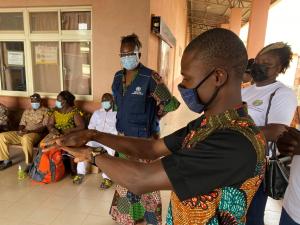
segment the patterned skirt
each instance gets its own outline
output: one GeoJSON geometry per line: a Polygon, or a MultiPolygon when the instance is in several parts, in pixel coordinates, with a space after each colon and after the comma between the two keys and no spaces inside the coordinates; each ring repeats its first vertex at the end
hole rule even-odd
{"type": "Polygon", "coordinates": [[[129,191],[125,188],[117,185],[112,204],[110,211],[112,218],[119,224],[125,225],[146,224],[157,225],[161,225],[161,212],[162,208],[160,194],[159,192],[155,192],[144,194],[140,196],[136,195],[129,191]]]}
{"type": "Polygon", "coordinates": [[[116,185],[116,188],[111,207],[110,214],[112,217],[118,224],[127,225],[145,224],[150,225],[162,225],[162,207],[160,193],[161,192],[157,191],[140,195],[136,195],[120,185],[116,185]]]}

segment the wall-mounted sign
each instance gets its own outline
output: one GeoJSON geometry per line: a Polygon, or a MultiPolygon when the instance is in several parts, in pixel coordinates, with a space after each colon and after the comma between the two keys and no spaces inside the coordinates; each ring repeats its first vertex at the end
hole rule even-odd
{"type": "Polygon", "coordinates": [[[20,51],[7,51],[7,57],[9,67],[10,65],[19,66],[24,66],[24,53],[20,51]]]}
{"type": "Polygon", "coordinates": [[[57,64],[57,61],[58,51],[57,47],[49,46],[36,46],[35,49],[35,60],[36,64],[57,64]]]}
{"type": "Polygon", "coordinates": [[[176,44],[176,39],[172,33],[167,25],[165,24],[160,16],[152,16],[151,21],[151,28],[152,32],[158,36],[171,46],[169,47],[174,47],[176,44]]]}
{"type": "Polygon", "coordinates": [[[78,26],[78,30],[87,30],[88,28],[87,23],[79,23],[78,26]]]}

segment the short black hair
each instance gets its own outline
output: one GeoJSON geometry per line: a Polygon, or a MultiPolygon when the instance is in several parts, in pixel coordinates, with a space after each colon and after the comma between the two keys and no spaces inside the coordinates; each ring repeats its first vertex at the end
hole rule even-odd
{"type": "Polygon", "coordinates": [[[106,96],[112,98],[113,100],[113,95],[110,93],[105,93],[101,96],[103,97],[106,96]]]}
{"type": "Polygon", "coordinates": [[[62,91],[57,95],[60,96],[65,100],[66,100],[67,104],[71,106],[74,106],[75,96],[70,92],[66,90],[62,91]]]}
{"type": "Polygon", "coordinates": [[[265,47],[259,52],[257,56],[262,55],[267,53],[269,54],[273,54],[278,56],[280,61],[281,67],[282,67],[280,73],[285,73],[286,71],[289,67],[293,57],[293,53],[290,46],[286,43],[280,42],[277,42],[270,44],[265,47]]]}
{"type": "Polygon", "coordinates": [[[142,45],[140,41],[139,40],[138,36],[134,33],[131,33],[133,34],[121,37],[121,44],[131,44],[136,47],[138,48],[139,51],[142,47],[142,45]]]}
{"type": "Polygon", "coordinates": [[[201,34],[191,41],[185,50],[185,52],[193,53],[197,60],[204,60],[206,64],[212,68],[221,68],[225,69],[229,74],[234,73],[241,80],[246,69],[248,58],[246,49],[242,41],[236,34],[229,30],[221,28],[215,28],[207,31],[201,34]]]}
{"type": "Polygon", "coordinates": [[[34,94],[30,96],[30,99],[34,100],[38,99],[41,100],[41,96],[37,93],[34,93],[34,94]]]}

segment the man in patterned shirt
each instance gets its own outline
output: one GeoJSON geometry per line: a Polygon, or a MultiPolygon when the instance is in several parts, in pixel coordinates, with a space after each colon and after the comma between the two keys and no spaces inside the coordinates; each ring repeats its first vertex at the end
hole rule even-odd
{"type": "Polygon", "coordinates": [[[33,146],[41,139],[41,135],[45,130],[48,120],[48,109],[42,106],[41,105],[41,98],[39,94],[35,93],[30,97],[32,109],[26,109],[23,113],[21,120],[19,124],[19,131],[13,131],[5,132],[0,134],[0,170],[3,170],[7,168],[12,165],[12,161],[10,160],[9,155],[8,146],[12,144],[16,145],[21,144],[23,151],[25,155],[25,161],[28,166],[32,161],[33,146]]]}
{"type": "MultiPolygon", "coordinates": [[[[94,163],[103,171],[108,174],[113,181],[127,188],[136,195],[158,190],[171,190],[171,200],[166,221],[167,225],[230,225],[245,224],[247,210],[262,180],[265,167],[265,139],[248,114],[246,106],[242,104],[241,93],[241,85],[242,77],[247,65],[247,53],[243,43],[233,32],[225,29],[215,28],[201,34],[188,45],[183,54],[181,64],[181,72],[183,79],[178,88],[187,106],[193,111],[201,114],[199,118],[191,122],[185,127],[159,140],[124,137],[120,137],[91,130],[71,134],[57,140],[57,144],[67,151],[75,156],[76,160],[88,160],[94,163]],[[92,149],[83,145],[90,140],[94,140],[133,157],[154,160],[152,163],[146,164],[134,161],[115,158],[107,155],[103,149],[92,149]]],[[[141,201],[148,201],[148,199],[141,199],[141,201]]]]}
{"type": "Polygon", "coordinates": [[[8,120],[8,110],[6,106],[0,103],[0,132],[6,131],[7,130],[8,120]]]}

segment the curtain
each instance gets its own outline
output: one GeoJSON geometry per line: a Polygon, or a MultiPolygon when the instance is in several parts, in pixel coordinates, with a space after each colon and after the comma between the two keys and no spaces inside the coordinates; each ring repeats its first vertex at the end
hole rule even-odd
{"type": "Polygon", "coordinates": [[[61,91],[60,84],[60,77],[59,73],[60,67],[58,53],[59,53],[58,42],[32,42],[32,65],[33,73],[34,91],[43,92],[53,93],[57,93],[61,91]],[[53,61],[53,59],[50,61],[46,59],[44,62],[41,59],[45,58],[49,52],[47,52],[47,48],[52,49],[57,49],[56,54],[56,60],[53,61]],[[46,50],[43,52],[36,52],[40,48],[46,50]],[[37,54],[42,54],[38,56],[37,54]],[[45,56],[42,55],[45,54],[45,56]]]}
{"type": "Polygon", "coordinates": [[[90,30],[91,28],[91,12],[63,12],[61,15],[61,23],[62,30],[79,30],[79,23],[86,23],[87,25],[87,30],[90,30]]]}
{"type": "Polygon", "coordinates": [[[30,14],[30,24],[31,32],[46,31],[57,31],[58,33],[58,13],[56,12],[33,12],[31,13],[30,14]]]}
{"type": "Polygon", "coordinates": [[[70,91],[75,94],[83,95],[87,95],[91,94],[91,87],[90,82],[91,82],[89,70],[90,70],[90,42],[65,42],[62,44],[63,58],[64,84],[64,88],[70,91]]]}
{"type": "Polygon", "coordinates": [[[23,58],[24,56],[24,49],[23,42],[0,42],[0,46],[1,62],[0,64],[1,68],[1,72],[0,70],[1,76],[2,88],[3,90],[16,91],[26,91],[26,83],[25,68],[24,63],[21,67],[21,65],[9,65],[8,62],[8,52],[10,51],[23,52],[23,58]]]}
{"type": "Polygon", "coordinates": [[[14,31],[23,30],[23,17],[22,13],[17,12],[15,13],[0,13],[0,30],[5,30],[14,31]]]}

